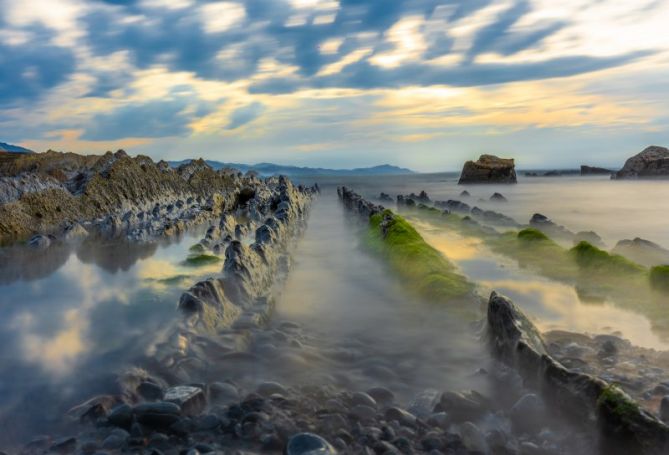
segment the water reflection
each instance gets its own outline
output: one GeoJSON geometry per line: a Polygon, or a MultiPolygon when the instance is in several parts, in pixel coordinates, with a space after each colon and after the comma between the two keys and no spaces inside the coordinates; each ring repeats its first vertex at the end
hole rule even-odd
{"type": "Polygon", "coordinates": [[[661,337],[652,329],[650,321],[645,317],[635,312],[622,309],[607,301],[595,304],[584,302],[578,295],[574,287],[537,276],[526,270],[520,269],[515,262],[492,252],[476,239],[465,237],[453,232],[433,227],[426,223],[414,222],[427,241],[456,263],[462,269],[463,273],[479,284],[483,295],[495,290],[508,296],[523,309],[541,331],[558,329],[592,334],[613,333],[620,334],[638,346],[664,350],[669,349],[669,340],[661,337]]]}
{"type": "MultiPolygon", "coordinates": [[[[391,195],[415,193],[425,190],[433,200],[457,199],[479,208],[500,211],[522,223],[527,223],[534,213],[539,212],[575,232],[593,230],[601,236],[609,247],[613,247],[619,240],[641,237],[655,242],[669,249],[669,231],[666,226],[665,214],[669,211],[669,185],[662,181],[612,181],[606,176],[581,177],[571,176],[548,178],[530,178],[520,175],[518,185],[457,185],[459,174],[452,173],[391,176],[375,176],[338,178],[334,177],[319,177],[320,186],[345,184],[368,198],[377,198],[382,191],[391,195]],[[492,202],[488,199],[495,192],[499,192],[509,199],[507,203],[492,202]],[[461,197],[460,193],[465,189],[470,193],[470,197],[461,197]]],[[[313,181],[305,177],[305,182],[313,181]]]]}
{"type": "Polygon", "coordinates": [[[0,305],[3,315],[0,325],[0,373],[0,447],[7,447],[36,434],[64,429],[69,423],[62,417],[70,407],[97,394],[104,394],[117,391],[116,376],[123,368],[145,362],[147,351],[157,334],[175,322],[175,305],[185,285],[220,270],[220,264],[210,268],[183,268],[178,265],[188,254],[188,248],[201,236],[195,232],[180,242],[134,246],[121,242],[98,243],[91,241],[74,246],[56,244],[43,251],[15,247],[3,250],[2,275],[4,279],[0,285],[0,305]],[[161,281],[174,275],[186,277],[185,282],[173,283],[161,281]]]}

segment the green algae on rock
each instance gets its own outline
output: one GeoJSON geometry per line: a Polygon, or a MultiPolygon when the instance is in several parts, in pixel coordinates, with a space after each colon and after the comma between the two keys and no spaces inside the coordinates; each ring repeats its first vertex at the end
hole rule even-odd
{"type": "Polygon", "coordinates": [[[445,257],[425,241],[410,223],[398,215],[393,214],[389,209],[380,214],[373,215],[370,219],[370,226],[366,244],[374,251],[381,254],[389,263],[390,267],[395,271],[413,288],[422,296],[429,299],[445,300],[466,295],[472,291],[473,285],[467,281],[445,257]]]}
{"type": "Polygon", "coordinates": [[[618,274],[636,274],[645,273],[645,268],[619,255],[609,253],[596,247],[585,241],[581,241],[569,251],[580,268],[596,272],[618,274]]]}
{"type": "Polygon", "coordinates": [[[669,293],[669,265],[662,265],[650,268],[650,282],[653,289],[657,290],[664,293],[669,293]]]}
{"type": "Polygon", "coordinates": [[[184,260],[182,264],[187,266],[196,267],[209,265],[217,263],[223,261],[220,257],[212,255],[206,254],[194,254],[189,256],[184,260]]]}
{"type": "Polygon", "coordinates": [[[407,287],[426,300],[442,302],[473,296],[474,285],[458,272],[455,266],[437,250],[426,242],[418,232],[407,220],[388,209],[383,209],[366,201],[360,196],[344,187],[338,189],[339,196],[346,206],[364,216],[369,216],[369,225],[365,238],[365,244],[370,250],[384,258],[392,271],[400,277],[407,287]]]}

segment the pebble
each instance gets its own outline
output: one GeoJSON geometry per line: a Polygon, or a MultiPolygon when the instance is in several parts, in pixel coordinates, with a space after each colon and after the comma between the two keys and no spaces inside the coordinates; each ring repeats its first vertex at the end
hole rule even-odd
{"type": "Polygon", "coordinates": [[[73,437],[66,437],[55,440],[51,446],[49,451],[60,453],[68,453],[74,451],[77,443],[77,439],[73,437]]]}
{"type": "Polygon", "coordinates": [[[368,421],[374,420],[376,416],[376,412],[375,408],[369,406],[363,405],[354,405],[350,410],[350,414],[357,418],[357,419],[365,421],[370,420],[368,421]]]}
{"type": "Polygon", "coordinates": [[[477,417],[485,412],[485,405],[479,401],[474,400],[479,396],[470,394],[470,396],[466,396],[462,393],[448,391],[450,392],[443,392],[439,405],[435,407],[435,411],[445,411],[459,420],[477,417]]]}
{"type": "Polygon", "coordinates": [[[120,449],[125,444],[127,437],[122,437],[116,434],[111,433],[102,443],[102,448],[110,450],[120,449]]]}
{"type": "Polygon", "coordinates": [[[122,404],[112,409],[107,419],[109,423],[115,426],[120,427],[126,428],[130,426],[132,419],[132,408],[126,404],[122,404]]]}
{"type": "Polygon", "coordinates": [[[134,407],[133,411],[137,418],[138,422],[149,426],[161,428],[168,427],[178,421],[181,413],[181,409],[177,404],[170,402],[157,402],[153,403],[143,403],[134,407]]]}
{"type": "Polygon", "coordinates": [[[222,404],[226,404],[235,401],[239,400],[239,393],[237,389],[234,385],[228,383],[222,382],[214,382],[209,385],[209,395],[212,402],[222,404]]]}
{"type": "Polygon", "coordinates": [[[284,386],[277,382],[268,381],[262,383],[257,387],[256,392],[260,395],[267,397],[276,394],[284,396],[288,396],[288,393],[284,386]]]}
{"type": "Polygon", "coordinates": [[[540,430],[542,418],[545,412],[543,403],[539,397],[535,394],[526,394],[517,401],[510,410],[509,415],[515,429],[520,432],[534,433],[540,430]]]}
{"type": "Polygon", "coordinates": [[[394,401],[395,397],[392,391],[384,387],[374,387],[368,390],[367,389],[367,394],[373,398],[377,403],[384,405],[390,404],[394,401]]]}
{"type": "Polygon", "coordinates": [[[474,424],[470,422],[464,422],[460,428],[460,433],[462,438],[462,442],[468,450],[476,452],[487,453],[488,448],[485,436],[481,430],[474,424]]]}
{"type": "Polygon", "coordinates": [[[325,455],[336,454],[337,452],[324,438],[312,433],[298,433],[290,438],[286,447],[285,454],[288,455],[325,455]]]}
{"type": "Polygon", "coordinates": [[[386,419],[390,421],[397,421],[400,425],[405,426],[414,426],[416,423],[416,417],[412,414],[400,408],[396,407],[392,407],[386,410],[385,415],[386,419]]]}
{"type": "Polygon", "coordinates": [[[162,387],[152,382],[144,381],[138,386],[137,391],[142,398],[149,401],[153,401],[162,400],[164,392],[162,387]]]}
{"type": "Polygon", "coordinates": [[[351,397],[351,402],[354,406],[359,405],[367,406],[373,408],[377,408],[377,403],[374,398],[372,398],[369,394],[362,392],[355,392],[351,397]]]}
{"type": "Polygon", "coordinates": [[[184,414],[189,415],[198,415],[203,411],[206,406],[206,398],[202,388],[193,386],[179,386],[168,389],[165,393],[164,400],[167,402],[173,403],[179,406],[184,414]]]}

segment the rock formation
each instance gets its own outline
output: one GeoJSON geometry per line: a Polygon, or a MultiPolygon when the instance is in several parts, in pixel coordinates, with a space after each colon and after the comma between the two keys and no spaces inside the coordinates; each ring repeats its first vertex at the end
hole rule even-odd
{"type": "Polygon", "coordinates": [[[246,202],[246,208],[241,215],[246,219],[250,219],[249,232],[255,227],[255,242],[248,246],[241,241],[243,234],[233,241],[231,231],[239,232],[240,225],[232,226],[236,221],[228,214],[223,214],[219,224],[210,229],[200,245],[212,247],[220,245],[220,249],[225,249],[225,260],[221,278],[208,278],[196,284],[181,296],[179,308],[189,321],[189,325],[202,328],[206,333],[230,327],[234,324],[258,327],[267,319],[272,308],[272,289],[285,274],[288,261],[287,252],[288,242],[302,230],[311,196],[316,192],[316,188],[295,187],[287,178],[272,178],[266,179],[266,185],[246,202]]]}
{"type": "Polygon", "coordinates": [[[215,171],[202,160],[192,161],[175,169],[154,162],[147,156],[129,157],[123,150],[113,153],[109,152],[101,156],[84,156],[71,153],[50,152],[39,154],[27,154],[10,161],[0,162],[0,245],[26,239],[35,234],[51,234],[58,238],[65,237],[67,226],[82,225],[88,230],[115,237],[127,235],[138,240],[146,240],[149,236],[170,235],[182,232],[186,227],[220,215],[223,211],[244,202],[237,200],[243,187],[253,190],[263,184],[257,179],[215,171]]]}
{"type": "Polygon", "coordinates": [[[601,453],[619,453],[662,454],[669,450],[669,427],[642,409],[623,391],[601,379],[566,368],[549,355],[540,333],[534,326],[510,300],[493,292],[489,299],[487,319],[492,350],[501,360],[517,369],[527,384],[540,390],[546,399],[561,411],[578,418],[586,424],[595,423],[603,436],[600,440],[601,453]]]}
{"type": "Polygon", "coordinates": [[[575,234],[563,226],[557,224],[547,217],[539,213],[535,213],[531,218],[529,222],[529,226],[536,228],[555,240],[561,240],[572,241],[575,235],[575,234]]]}
{"type": "Polygon", "coordinates": [[[619,241],[611,252],[626,257],[640,264],[647,266],[652,266],[669,264],[669,250],[668,250],[653,242],[643,239],[637,237],[632,240],[627,239],[619,241]]]}
{"type": "Polygon", "coordinates": [[[503,184],[517,183],[514,160],[512,159],[505,159],[492,155],[481,155],[478,161],[467,161],[464,166],[459,180],[459,184],[494,183],[505,183],[503,184]]]}
{"type": "Polygon", "coordinates": [[[649,146],[640,153],[628,159],[623,168],[611,177],[615,179],[660,179],[669,178],[669,149],[658,146],[649,146]]]}

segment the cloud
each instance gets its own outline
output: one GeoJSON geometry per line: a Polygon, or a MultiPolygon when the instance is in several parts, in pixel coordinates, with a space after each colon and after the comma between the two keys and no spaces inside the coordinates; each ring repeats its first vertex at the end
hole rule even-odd
{"type": "Polygon", "coordinates": [[[154,100],[139,104],[133,104],[121,107],[109,113],[103,113],[95,115],[81,137],[81,139],[95,141],[113,140],[125,138],[152,138],[186,136],[191,132],[190,122],[210,111],[206,107],[202,106],[194,110],[186,97],[170,100],[154,100]]]}
{"type": "MultiPolygon", "coordinates": [[[[48,132],[69,131],[54,143],[78,150],[94,141],[140,141],[142,152],[178,154],[175,143],[185,149],[207,135],[214,144],[225,140],[226,150],[269,152],[276,147],[293,152],[316,143],[336,144],[311,156],[357,157],[351,150],[371,150],[391,141],[398,148],[408,143],[425,148],[443,139],[432,132],[446,123],[480,127],[476,134],[529,124],[541,127],[585,124],[595,117],[604,118],[592,128],[621,119],[620,115],[602,115],[604,107],[619,105],[649,114],[648,124],[658,128],[658,119],[667,119],[665,76],[669,67],[669,48],[663,34],[669,15],[669,3],[656,0],[621,2],[614,0],[387,0],[63,0],[65,7],[57,11],[33,7],[47,4],[48,0],[0,0],[0,62],[11,71],[0,72],[0,127],[13,137],[49,142],[48,132]],[[418,89],[495,91],[508,85],[529,91],[536,81],[566,85],[579,79],[582,98],[597,91],[597,106],[566,105],[562,87],[551,92],[556,102],[536,122],[536,99],[520,97],[512,108],[483,95],[477,106],[468,96],[446,109],[409,97],[416,109],[392,107],[382,111],[371,98],[418,89]],[[251,135],[242,128],[268,111],[272,112],[251,135]],[[429,123],[423,131],[414,123],[429,123]],[[625,80],[625,90],[616,89],[625,80]]],[[[625,116],[626,124],[638,127],[638,116],[625,116]]]]}
{"type": "Polygon", "coordinates": [[[413,63],[390,68],[382,68],[371,64],[365,60],[347,66],[338,74],[308,79],[267,79],[249,88],[252,93],[288,93],[303,88],[341,87],[362,89],[395,88],[415,85],[424,86],[436,85],[469,86],[478,86],[570,76],[596,71],[622,65],[648,55],[645,51],[630,54],[606,58],[580,56],[557,58],[540,62],[516,63],[505,64],[501,63],[470,64],[453,67],[444,67],[420,63],[413,63]]]}
{"type": "Polygon", "coordinates": [[[231,130],[236,129],[253,121],[259,117],[265,110],[266,106],[259,102],[254,102],[245,106],[235,109],[230,116],[230,120],[225,129],[231,130]]]}
{"type": "Polygon", "coordinates": [[[64,82],[75,70],[75,60],[73,52],[67,48],[49,44],[49,40],[54,34],[40,26],[32,26],[30,30],[31,39],[24,44],[16,45],[0,43],[0,63],[2,67],[0,74],[0,105],[5,106],[16,105],[20,103],[35,101],[48,91],[64,82]]]}

